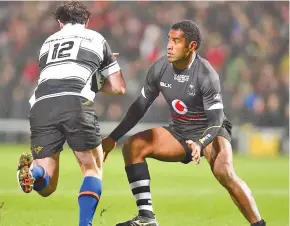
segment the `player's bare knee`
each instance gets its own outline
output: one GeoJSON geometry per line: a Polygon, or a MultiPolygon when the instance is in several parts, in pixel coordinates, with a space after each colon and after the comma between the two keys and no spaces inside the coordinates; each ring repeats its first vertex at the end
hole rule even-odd
{"type": "Polygon", "coordinates": [[[92,159],[88,160],[84,162],[83,161],[80,165],[81,171],[82,169],[83,174],[87,174],[89,171],[93,171],[94,173],[92,174],[95,174],[95,172],[98,168],[97,165],[97,161],[96,163],[95,159],[92,159]]]}
{"type": "Polygon", "coordinates": [[[232,186],[237,176],[230,164],[225,164],[221,166],[217,166],[213,168],[213,172],[218,181],[225,187],[228,188],[232,186]]]}
{"type": "Polygon", "coordinates": [[[76,157],[79,164],[82,172],[84,176],[95,176],[96,174],[100,176],[102,172],[101,172],[103,157],[101,153],[94,149],[93,149],[85,152],[75,152],[76,157]]]}

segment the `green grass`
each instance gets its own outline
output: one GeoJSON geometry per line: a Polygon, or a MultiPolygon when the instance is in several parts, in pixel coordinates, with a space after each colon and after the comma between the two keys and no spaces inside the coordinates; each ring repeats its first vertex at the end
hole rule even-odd
{"type": "MultiPolygon", "coordinates": [[[[148,161],[152,178],[151,187],[154,209],[160,226],[248,226],[248,224],[231,201],[227,193],[213,177],[204,158],[199,166],[192,164],[185,165],[178,163],[164,163],[153,160],[148,161]]],[[[25,194],[21,191],[16,181],[16,170],[19,153],[27,150],[27,146],[0,146],[0,202],[5,202],[0,211],[0,226],[69,226],[78,225],[78,210],[77,197],[79,188],[82,181],[82,175],[72,153],[68,150],[63,151],[61,158],[59,185],[56,193],[47,198],[42,198],[35,193],[25,194]]],[[[235,156],[235,165],[238,175],[244,179],[252,190],[262,215],[267,221],[269,226],[288,226],[289,212],[288,202],[289,197],[288,188],[288,157],[283,157],[256,159],[249,157],[235,156]]],[[[136,214],[135,200],[131,194],[124,170],[123,160],[119,153],[113,153],[109,158],[104,167],[104,176],[103,195],[94,220],[94,225],[113,226],[118,222],[129,219],[136,214]],[[106,211],[100,216],[102,209],[106,211]]]]}

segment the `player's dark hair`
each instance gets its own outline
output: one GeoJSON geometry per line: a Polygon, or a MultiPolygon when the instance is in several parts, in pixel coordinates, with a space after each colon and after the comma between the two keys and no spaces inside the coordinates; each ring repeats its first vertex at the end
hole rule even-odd
{"type": "Polygon", "coordinates": [[[197,45],[195,49],[196,50],[198,49],[201,43],[201,36],[200,31],[198,27],[193,21],[187,20],[183,20],[178,22],[173,25],[172,25],[171,29],[177,30],[181,30],[184,32],[187,43],[188,44],[193,41],[196,41],[197,45]]]}
{"type": "Polygon", "coordinates": [[[54,14],[56,20],[60,20],[61,22],[65,24],[69,23],[74,24],[85,24],[88,20],[91,14],[90,13],[82,2],[78,1],[65,1],[57,8],[54,14]]]}

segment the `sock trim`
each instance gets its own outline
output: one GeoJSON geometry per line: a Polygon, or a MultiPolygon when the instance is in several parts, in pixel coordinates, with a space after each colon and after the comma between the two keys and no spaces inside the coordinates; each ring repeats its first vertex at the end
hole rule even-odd
{"type": "Polygon", "coordinates": [[[79,197],[87,195],[88,196],[92,196],[96,198],[98,200],[100,200],[100,198],[98,194],[94,192],[88,191],[84,191],[79,193],[79,197]]]}
{"type": "Polygon", "coordinates": [[[265,226],[266,225],[266,221],[265,223],[264,219],[262,219],[259,221],[251,224],[251,226],[265,226]]]}
{"type": "Polygon", "coordinates": [[[135,199],[138,200],[148,199],[151,200],[152,198],[151,196],[151,192],[143,192],[145,193],[140,193],[134,194],[135,199]]]}
{"type": "Polygon", "coordinates": [[[40,166],[38,167],[41,167],[43,169],[44,173],[42,177],[35,180],[34,184],[36,184],[43,180],[44,179],[45,179],[47,173],[45,169],[44,171],[44,168],[40,166]]]}
{"type": "Polygon", "coordinates": [[[51,179],[49,174],[45,171],[47,170],[44,170],[44,174],[43,177],[36,180],[35,181],[33,185],[33,189],[36,191],[40,191],[47,187],[47,185],[48,187],[50,183],[50,179],[51,179]],[[41,183],[45,182],[47,184],[42,184],[39,182],[43,182],[41,183]]]}
{"type": "Polygon", "coordinates": [[[131,189],[133,189],[137,187],[149,186],[150,184],[150,180],[148,179],[144,179],[146,180],[140,180],[130,183],[131,189]]]}
{"type": "Polygon", "coordinates": [[[138,208],[139,212],[141,210],[149,211],[153,213],[153,207],[150,205],[142,205],[138,206],[138,208]]]}

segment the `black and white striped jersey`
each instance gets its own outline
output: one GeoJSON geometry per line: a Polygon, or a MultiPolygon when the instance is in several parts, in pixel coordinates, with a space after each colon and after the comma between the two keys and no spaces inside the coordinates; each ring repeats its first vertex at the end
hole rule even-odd
{"type": "Polygon", "coordinates": [[[99,71],[105,78],[110,75],[120,70],[120,68],[108,44],[103,36],[97,32],[86,28],[80,24],[66,24],[61,30],[51,35],[43,44],[40,51],[39,58],[40,75],[37,86],[29,102],[30,102],[31,107],[38,101],[48,98],[66,95],[76,95],[84,97],[92,101],[94,100],[95,94],[91,89],[92,76],[96,76],[94,72],[99,71]]]}
{"type": "Polygon", "coordinates": [[[173,64],[169,62],[167,56],[163,56],[153,64],[150,68],[140,95],[131,106],[122,121],[110,135],[116,141],[119,139],[132,128],[133,128],[144,115],[150,106],[159,94],[161,92],[168,104],[171,114],[169,126],[170,130],[179,137],[185,140],[192,140],[196,142],[203,148],[209,144],[217,135],[221,127],[227,128],[229,132],[232,126],[230,121],[226,117],[223,110],[223,104],[219,76],[207,60],[195,54],[191,62],[187,68],[181,69],[176,68],[173,64]]]}

